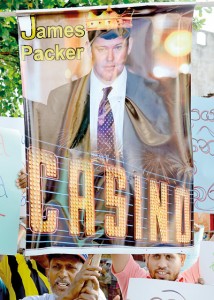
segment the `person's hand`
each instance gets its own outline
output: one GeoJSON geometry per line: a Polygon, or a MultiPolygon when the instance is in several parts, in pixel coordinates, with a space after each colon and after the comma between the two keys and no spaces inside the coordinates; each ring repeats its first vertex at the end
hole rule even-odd
{"type": "Polygon", "coordinates": [[[120,300],[120,296],[118,295],[114,297],[113,300],[120,300]]]}
{"type": "Polygon", "coordinates": [[[92,282],[91,278],[90,280],[90,284],[87,284],[86,282],[86,286],[83,287],[78,298],[78,300],[98,300],[99,298],[99,282],[97,278],[95,277],[92,282]]]}
{"type": "Polygon", "coordinates": [[[26,169],[24,168],[22,168],[18,174],[18,179],[17,177],[16,183],[17,187],[21,189],[25,189],[27,186],[27,178],[26,169]]]}
{"type": "Polygon", "coordinates": [[[92,256],[90,255],[83,265],[82,267],[75,277],[69,289],[70,290],[67,290],[65,295],[61,298],[60,299],[66,300],[83,299],[92,300],[96,300],[98,299],[99,287],[98,277],[100,276],[101,267],[92,265],[91,264],[90,265],[92,256]],[[86,284],[86,282],[90,282],[90,284],[86,284]]]}
{"type": "Polygon", "coordinates": [[[30,260],[31,259],[35,260],[37,264],[39,264],[42,268],[46,270],[50,267],[49,265],[49,261],[47,255],[38,255],[36,256],[30,256],[30,260]]]}
{"type": "Polygon", "coordinates": [[[198,284],[200,284],[204,285],[205,283],[203,278],[198,278],[198,284]]]}
{"type": "Polygon", "coordinates": [[[210,241],[214,241],[214,233],[210,239],[210,241]]]}
{"type": "Polygon", "coordinates": [[[194,224],[194,231],[196,232],[200,231],[201,228],[200,225],[199,225],[195,223],[194,224]]]}

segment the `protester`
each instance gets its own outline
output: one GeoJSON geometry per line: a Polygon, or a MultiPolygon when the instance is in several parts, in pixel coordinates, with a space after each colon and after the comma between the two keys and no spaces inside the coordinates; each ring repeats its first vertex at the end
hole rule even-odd
{"type": "Polygon", "coordinates": [[[50,293],[50,285],[47,278],[45,274],[44,268],[38,264],[36,260],[27,258],[23,254],[23,240],[25,240],[26,231],[25,224],[21,221],[19,226],[19,230],[17,252],[19,252],[15,255],[0,255],[0,275],[9,293],[9,299],[12,300],[22,299],[23,297],[33,295],[41,295],[44,293],[50,293]]]}
{"type": "Polygon", "coordinates": [[[171,253],[156,253],[154,254],[147,254],[145,255],[147,270],[140,267],[138,263],[134,261],[132,255],[126,255],[112,254],[112,272],[116,277],[118,281],[122,294],[123,300],[127,300],[127,293],[129,281],[130,278],[146,278],[175,281],[190,283],[203,283],[199,270],[199,260],[192,266],[187,270],[181,273],[181,268],[185,262],[186,256],[185,254],[171,253]]]}
{"type": "Polygon", "coordinates": [[[101,268],[96,266],[91,263],[92,256],[81,255],[81,254],[76,255],[70,254],[48,254],[49,262],[49,269],[47,270],[47,274],[53,294],[48,294],[46,293],[41,296],[37,296],[25,297],[24,300],[48,300],[63,299],[69,300],[76,299],[99,300],[104,300],[106,299],[103,293],[99,287],[98,279],[101,268]],[[86,283],[90,282],[90,284],[86,283]]]}
{"type": "MultiPolygon", "coordinates": [[[[49,299],[47,300],[55,299],[56,295],[59,296],[59,293],[61,293],[61,290],[65,289],[66,295],[68,291],[67,299],[74,299],[73,296],[73,286],[74,286],[78,283],[78,285],[83,285],[81,281],[84,277],[83,278],[82,274],[85,269],[85,267],[84,267],[78,272],[73,272],[79,276],[71,276],[71,280],[63,280],[64,284],[61,284],[60,288],[59,289],[55,289],[55,283],[51,280],[53,272],[54,266],[53,267],[54,258],[57,258],[63,262],[63,257],[68,259],[70,266],[72,261],[73,263],[73,259],[76,258],[80,257],[85,260],[85,257],[81,255],[67,255],[69,256],[57,254],[55,255],[50,255],[48,256],[50,261],[50,267],[48,271],[48,277],[50,281],[51,288],[54,294],[52,295],[46,293],[43,297],[42,295],[41,299],[49,299]],[[78,278],[82,279],[78,282],[78,279],[78,278]],[[73,282],[73,285],[70,284],[73,282]]],[[[100,289],[98,289],[97,293],[97,281],[94,277],[95,282],[95,286],[94,290],[90,291],[87,290],[85,286],[81,291],[81,297],[85,296],[86,298],[83,299],[99,299],[101,300],[106,298],[100,289]],[[99,291],[99,298],[96,297],[98,297],[98,293],[99,291]]],[[[18,177],[16,183],[18,188],[26,188],[27,182],[26,170],[22,169],[18,175],[18,177]]],[[[119,300],[120,298],[121,297],[117,296],[113,299],[115,300],[119,300]]],[[[27,297],[27,299],[37,299],[36,297],[27,297]]],[[[78,265],[82,265],[81,261],[80,260],[78,265]]],[[[69,276],[68,276],[64,278],[69,278],[69,276]]],[[[99,288],[99,283],[98,282],[98,286],[99,288]]],[[[39,299],[41,298],[39,297],[37,298],[39,299]]],[[[75,270],[78,271],[78,269],[75,270]]]]}
{"type": "Polygon", "coordinates": [[[0,255],[0,276],[7,288],[9,293],[10,300],[22,299],[23,297],[33,295],[42,295],[43,293],[47,293],[51,292],[49,283],[47,277],[43,273],[38,270],[38,266],[35,260],[31,259],[26,259],[23,254],[18,253],[15,255],[0,255]]]}

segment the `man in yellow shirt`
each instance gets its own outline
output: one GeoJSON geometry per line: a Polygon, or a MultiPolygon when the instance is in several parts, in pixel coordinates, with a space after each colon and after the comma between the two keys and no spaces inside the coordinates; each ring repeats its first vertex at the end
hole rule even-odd
{"type": "Polygon", "coordinates": [[[9,255],[0,256],[0,276],[8,290],[9,294],[9,299],[12,300],[21,299],[26,296],[35,295],[41,295],[44,293],[48,293],[51,291],[49,282],[47,278],[43,273],[38,270],[38,266],[36,261],[32,259],[27,260],[23,254],[16,254],[15,256],[9,255]]]}

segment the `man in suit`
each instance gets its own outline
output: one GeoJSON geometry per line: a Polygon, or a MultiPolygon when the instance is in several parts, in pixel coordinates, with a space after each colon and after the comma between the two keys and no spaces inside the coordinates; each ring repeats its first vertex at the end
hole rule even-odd
{"type": "MultiPolygon", "coordinates": [[[[113,112],[115,125],[117,150],[123,157],[123,151],[126,152],[126,148],[124,144],[128,146],[130,139],[130,135],[133,135],[132,141],[139,140],[140,144],[154,147],[164,144],[169,138],[170,131],[169,118],[163,99],[154,92],[149,86],[148,82],[141,77],[128,70],[125,64],[131,51],[133,42],[130,36],[130,30],[125,28],[113,30],[99,30],[89,32],[89,41],[87,46],[91,54],[93,68],[89,74],[77,80],[59,87],[51,91],[48,98],[47,105],[34,104],[34,118],[38,118],[40,122],[37,133],[40,140],[63,147],[65,146],[71,149],[93,152],[97,152],[97,129],[98,107],[102,97],[104,87],[113,87],[108,96],[113,112]]],[[[54,148],[47,144],[46,148],[51,150],[54,148]]]]}
{"type": "MultiPolygon", "coordinates": [[[[104,217],[102,211],[107,209],[103,203],[105,196],[103,192],[104,178],[103,166],[105,163],[122,166],[126,170],[127,180],[129,184],[126,191],[128,204],[133,201],[133,188],[132,184],[133,172],[143,172],[144,166],[144,155],[148,150],[154,153],[164,151],[164,147],[170,139],[169,117],[164,103],[161,97],[151,89],[148,82],[141,77],[129,71],[125,65],[133,43],[129,29],[120,28],[113,30],[99,30],[89,32],[89,41],[87,46],[91,53],[93,68],[89,74],[75,81],[52,90],[49,95],[47,105],[27,103],[34,107],[27,106],[27,111],[31,116],[31,124],[39,120],[37,135],[40,142],[39,146],[44,149],[52,151],[60,157],[64,157],[72,159],[77,158],[94,161],[95,187],[95,192],[97,216],[96,221],[101,220],[96,230],[103,233],[97,236],[103,235],[104,217]],[[98,146],[98,112],[104,89],[111,87],[108,96],[113,116],[114,132],[114,146],[105,141],[106,149],[99,151],[98,146]],[[112,147],[115,150],[113,154],[109,151],[112,147]]],[[[60,179],[60,184],[54,184],[53,190],[58,192],[54,196],[51,192],[46,194],[46,203],[59,203],[64,207],[68,206],[67,175],[62,172],[60,179]]],[[[67,169],[67,159],[59,159],[59,169],[67,169]]],[[[60,209],[59,216],[62,220],[68,217],[67,209],[60,209]]]]}

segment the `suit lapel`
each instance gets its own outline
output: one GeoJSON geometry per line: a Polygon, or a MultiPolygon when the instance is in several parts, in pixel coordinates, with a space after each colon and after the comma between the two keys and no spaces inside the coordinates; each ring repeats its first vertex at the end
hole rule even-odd
{"type": "MultiPolygon", "coordinates": [[[[79,128],[75,137],[71,145],[71,148],[75,148],[77,146],[82,142],[86,135],[88,136],[90,134],[86,132],[90,131],[89,130],[90,118],[90,75],[87,75],[87,76],[81,79],[80,80],[79,85],[80,83],[80,88],[81,94],[79,97],[78,103],[82,102],[84,102],[81,115],[82,115],[82,120],[81,120],[79,128]]],[[[77,105],[78,106],[80,104],[77,104],[77,105]]]]}

